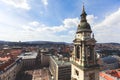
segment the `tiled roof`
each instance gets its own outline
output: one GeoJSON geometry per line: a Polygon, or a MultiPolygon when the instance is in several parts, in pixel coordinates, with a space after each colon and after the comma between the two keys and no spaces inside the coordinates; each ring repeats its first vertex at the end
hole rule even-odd
{"type": "Polygon", "coordinates": [[[107,80],[113,80],[120,79],[120,69],[115,69],[117,70],[109,70],[104,72],[100,72],[100,74],[99,75],[107,80]]]}
{"type": "Polygon", "coordinates": [[[9,60],[9,61],[1,65],[0,66],[0,71],[5,71],[5,68],[8,68],[6,67],[10,65],[15,61],[13,60],[9,60]]]}
{"type": "Polygon", "coordinates": [[[8,57],[6,56],[4,57],[0,57],[0,61],[9,61],[7,60],[11,59],[9,55],[8,57]]]}
{"type": "Polygon", "coordinates": [[[99,75],[107,80],[113,80],[115,79],[110,76],[104,73],[100,73],[99,75]]]}

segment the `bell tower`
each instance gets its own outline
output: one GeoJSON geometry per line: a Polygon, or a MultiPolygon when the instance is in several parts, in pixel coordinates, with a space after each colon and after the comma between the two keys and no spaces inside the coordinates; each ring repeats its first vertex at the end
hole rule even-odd
{"type": "Polygon", "coordinates": [[[78,27],[76,33],[74,41],[73,39],[74,45],[74,49],[72,54],[71,63],[72,61],[71,70],[72,68],[71,73],[72,71],[71,75],[71,79],[74,80],[99,80],[99,67],[97,63],[96,55],[95,50],[95,45],[96,41],[94,37],[94,34],[92,34],[92,31],[90,26],[88,22],[87,21],[86,17],[87,15],[85,11],[84,5],[83,4],[82,14],[80,15],[81,17],[80,24],[79,22],[78,27]]]}

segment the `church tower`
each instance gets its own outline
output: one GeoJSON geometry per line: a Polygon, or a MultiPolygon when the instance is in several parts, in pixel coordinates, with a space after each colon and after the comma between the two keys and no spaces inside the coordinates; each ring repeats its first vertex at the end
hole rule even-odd
{"type": "Polygon", "coordinates": [[[86,13],[84,7],[83,5],[83,7],[81,16],[81,20],[79,24],[78,25],[77,31],[75,37],[74,41],[73,39],[74,45],[74,49],[72,54],[71,63],[72,61],[71,70],[71,80],[99,80],[99,67],[97,63],[96,55],[95,50],[95,45],[96,41],[94,37],[94,34],[92,34],[92,31],[90,26],[86,19],[87,14],[86,13]]]}

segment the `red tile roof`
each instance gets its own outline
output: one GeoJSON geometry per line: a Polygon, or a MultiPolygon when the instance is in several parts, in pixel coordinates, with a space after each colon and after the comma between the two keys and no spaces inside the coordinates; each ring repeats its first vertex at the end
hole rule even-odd
{"type": "Polygon", "coordinates": [[[0,57],[0,61],[7,61],[12,58],[10,56],[6,56],[4,57],[0,57]]]}
{"type": "Polygon", "coordinates": [[[113,78],[106,74],[101,72],[99,75],[107,80],[115,80],[113,78]]]}
{"type": "Polygon", "coordinates": [[[15,61],[13,60],[9,60],[9,61],[5,63],[0,66],[0,71],[5,71],[5,68],[10,65],[15,61]]]}
{"type": "Polygon", "coordinates": [[[119,78],[120,80],[120,69],[115,69],[117,70],[109,70],[105,72],[101,72],[99,75],[107,80],[115,80],[112,78],[119,78]]]}

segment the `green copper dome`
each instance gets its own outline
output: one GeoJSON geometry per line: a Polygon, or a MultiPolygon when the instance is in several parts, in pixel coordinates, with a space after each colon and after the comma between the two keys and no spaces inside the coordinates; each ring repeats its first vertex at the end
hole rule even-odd
{"type": "Polygon", "coordinates": [[[84,5],[83,8],[83,10],[82,11],[80,24],[78,25],[77,32],[83,32],[87,31],[92,32],[91,29],[90,25],[89,24],[86,19],[87,14],[86,13],[84,9],[84,5]]]}
{"type": "Polygon", "coordinates": [[[89,24],[89,23],[86,22],[82,22],[78,25],[77,32],[86,31],[90,31],[91,33],[91,28],[89,24]]]}

